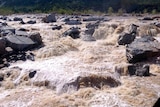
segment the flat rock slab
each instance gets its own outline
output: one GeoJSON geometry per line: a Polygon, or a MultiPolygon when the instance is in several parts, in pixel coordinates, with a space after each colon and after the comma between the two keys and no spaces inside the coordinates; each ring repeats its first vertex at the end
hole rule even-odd
{"type": "Polygon", "coordinates": [[[17,36],[9,35],[10,36],[6,36],[7,44],[8,46],[17,51],[21,51],[32,48],[35,44],[30,38],[21,36],[17,36]]]}
{"type": "Polygon", "coordinates": [[[152,57],[154,57],[160,55],[160,43],[152,37],[146,36],[144,37],[135,39],[135,41],[130,44],[126,47],[126,54],[128,62],[133,63],[134,63],[146,60],[152,57]]]}

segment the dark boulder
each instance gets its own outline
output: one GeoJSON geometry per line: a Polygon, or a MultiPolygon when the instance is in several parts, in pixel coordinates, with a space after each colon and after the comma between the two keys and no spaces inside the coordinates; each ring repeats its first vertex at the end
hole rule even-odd
{"type": "Polygon", "coordinates": [[[160,107],[160,98],[158,98],[158,99],[153,106],[154,107],[160,107]]]}
{"type": "Polygon", "coordinates": [[[38,46],[42,44],[43,43],[42,40],[40,33],[36,32],[29,34],[29,38],[33,41],[34,41],[34,43],[38,46]]]}
{"type": "Polygon", "coordinates": [[[7,16],[3,16],[1,17],[0,18],[0,19],[5,20],[9,19],[8,18],[7,16]]]}
{"type": "Polygon", "coordinates": [[[74,39],[80,38],[79,33],[80,35],[80,31],[79,28],[75,27],[73,27],[68,30],[64,32],[62,36],[67,37],[65,36],[70,36],[74,39]]]}
{"type": "Polygon", "coordinates": [[[0,22],[0,27],[6,26],[9,25],[5,22],[0,22]]]}
{"type": "Polygon", "coordinates": [[[6,38],[6,42],[8,47],[10,47],[15,51],[21,51],[28,50],[34,48],[35,44],[35,42],[33,42],[30,38],[22,36],[10,35],[8,35],[4,38],[6,38]]]}
{"type": "Polygon", "coordinates": [[[0,74],[0,82],[4,80],[4,74],[0,74]]]}
{"type": "Polygon", "coordinates": [[[23,21],[23,19],[18,17],[14,17],[13,21],[23,21]]]}
{"type": "Polygon", "coordinates": [[[134,41],[134,40],[136,37],[137,36],[133,33],[129,34],[130,33],[123,33],[119,35],[118,40],[118,44],[120,45],[124,45],[129,44],[134,41]]]}
{"type": "Polygon", "coordinates": [[[145,17],[141,20],[152,21],[154,19],[150,17],[145,17]]]}
{"type": "Polygon", "coordinates": [[[60,26],[56,25],[52,27],[52,30],[58,30],[62,29],[62,28],[61,24],[60,26]]]}
{"type": "Polygon", "coordinates": [[[37,72],[38,71],[34,70],[30,72],[29,75],[30,78],[33,78],[37,72]]]}
{"type": "Polygon", "coordinates": [[[72,25],[78,25],[83,24],[78,20],[69,20],[68,22],[67,20],[65,24],[72,25]]]}
{"type": "Polygon", "coordinates": [[[0,55],[4,55],[6,51],[5,50],[6,46],[6,42],[5,39],[1,38],[0,39],[0,55]]]}
{"type": "Polygon", "coordinates": [[[152,37],[150,36],[144,36],[141,38],[136,38],[131,44],[127,45],[126,50],[126,54],[128,62],[133,63],[134,63],[146,60],[152,57],[159,56],[160,54],[160,43],[152,37]]]}
{"type": "Polygon", "coordinates": [[[19,25],[20,24],[27,24],[23,21],[20,21],[19,25]]]}
{"type": "Polygon", "coordinates": [[[129,65],[128,68],[128,72],[130,76],[134,75],[139,76],[150,76],[149,69],[149,65],[135,64],[133,65],[129,65]]]}
{"type": "Polygon", "coordinates": [[[30,31],[24,28],[20,28],[16,30],[21,31],[30,31]]]}
{"type": "Polygon", "coordinates": [[[31,21],[27,21],[27,24],[36,24],[36,21],[30,20],[31,21]]]}
{"type": "Polygon", "coordinates": [[[43,22],[48,23],[56,22],[56,19],[55,14],[51,14],[47,16],[42,19],[43,22]]]}

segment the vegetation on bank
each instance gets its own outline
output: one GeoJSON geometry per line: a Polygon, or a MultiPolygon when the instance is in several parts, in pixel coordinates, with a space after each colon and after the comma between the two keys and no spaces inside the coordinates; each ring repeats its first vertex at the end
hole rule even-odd
{"type": "Polygon", "coordinates": [[[107,13],[110,15],[114,13],[118,13],[120,15],[123,13],[150,13],[155,14],[159,12],[160,12],[160,1],[158,0],[100,0],[102,1],[96,0],[34,0],[36,1],[28,0],[1,0],[0,3],[0,14],[4,14],[21,13],[42,13],[53,12],[63,14],[96,14],[107,13]]]}

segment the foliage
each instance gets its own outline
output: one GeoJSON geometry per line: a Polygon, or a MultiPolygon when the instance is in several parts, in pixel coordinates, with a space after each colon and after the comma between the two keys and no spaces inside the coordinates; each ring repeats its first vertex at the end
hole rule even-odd
{"type": "Polygon", "coordinates": [[[114,8],[110,7],[108,9],[108,14],[111,15],[113,14],[113,9],[114,8]]]}
{"type": "Polygon", "coordinates": [[[156,9],[156,12],[160,12],[160,0],[100,0],[102,1],[96,0],[0,0],[1,12],[2,14],[11,13],[17,13],[22,12],[26,13],[37,12],[51,12],[51,11],[64,14],[70,14],[79,12],[96,13],[106,12],[110,14],[111,14],[114,12],[122,13],[121,9],[125,10],[130,13],[135,12],[135,13],[144,12],[145,9],[147,9],[147,12],[151,12],[152,14],[152,10],[154,10],[153,13],[156,9]]]}

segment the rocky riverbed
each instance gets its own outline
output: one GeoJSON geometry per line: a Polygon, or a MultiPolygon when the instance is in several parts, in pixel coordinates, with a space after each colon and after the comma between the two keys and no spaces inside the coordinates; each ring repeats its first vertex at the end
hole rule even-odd
{"type": "Polygon", "coordinates": [[[133,16],[129,15],[121,16],[112,16],[76,15],[34,14],[32,15],[29,14],[25,15],[18,15],[0,16],[0,56],[1,54],[0,63],[0,107],[153,107],[153,106],[160,96],[160,47],[160,17],[157,15],[153,16],[149,15],[133,16]]]}

